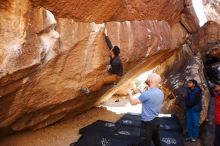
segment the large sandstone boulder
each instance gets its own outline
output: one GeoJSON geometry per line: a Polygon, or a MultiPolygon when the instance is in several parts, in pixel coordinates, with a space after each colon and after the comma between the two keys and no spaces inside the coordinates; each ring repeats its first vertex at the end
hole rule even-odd
{"type": "MultiPolygon", "coordinates": [[[[220,24],[219,24],[215,22],[209,21],[211,22],[207,22],[202,28],[201,27],[197,33],[193,34],[192,39],[192,47],[195,52],[201,51],[203,55],[207,53],[207,51],[214,49],[212,48],[217,48],[217,50],[218,50],[220,41],[220,24]]],[[[216,51],[215,55],[218,51],[216,51]]]]}
{"type": "Polygon", "coordinates": [[[193,6],[188,6],[186,7],[185,7],[181,15],[181,22],[187,30],[191,33],[192,33],[196,32],[199,28],[200,27],[199,25],[199,21],[196,14],[194,9],[193,6]]]}
{"type": "Polygon", "coordinates": [[[219,18],[220,14],[220,1],[218,0],[203,0],[204,8],[206,16],[209,21],[214,21],[218,23],[220,23],[220,16],[219,18]]]}
{"type": "Polygon", "coordinates": [[[155,0],[151,1],[147,0],[107,0],[109,1],[103,0],[55,0],[57,1],[51,0],[46,1],[42,0],[30,0],[37,6],[41,6],[51,11],[57,16],[64,18],[71,18],[76,21],[87,22],[94,22],[100,23],[108,21],[114,21],[137,20],[167,20],[170,24],[174,24],[179,21],[180,15],[184,5],[184,0],[155,0]]]}
{"type": "MultiPolygon", "coordinates": [[[[47,126],[60,120],[70,113],[74,115],[78,114],[109,98],[119,90],[127,88],[129,83],[145,71],[152,69],[159,65],[161,66],[159,72],[168,79],[164,87],[167,97],[176,96],[180,96],[180,87],[185,79],[192,77],[198,80],[204,91],[204,108],[202,122],[205,118],[209,99],[202,70],[203,66],[200,55],[196,52],[196,48],[201,50],[206,49],[208,44],[215,42],[219,39],[218,23],[210,22],[200,30],[193,37],[193,52],[187,47],[180,48],[190,37],[188,31],[192,32],[196,31],[196,22],[193,18],[194,13],[184,11],[182,21],[183,25],[179,22],[181,17],[181,13],[187,3],[184,4],[183,0],[162,1],[156,0],[152,1],[142,0],[115,0],[111,1],[81,0],[70,1],[70,0],[47,1],[37,0],[6,0],[0,2],[0,87],[0,131],[4,128],[9,128],[13,130],[36,129],[47,126]],[[80,93],[80,88],[85,86],[89,87],[94,85],[102,79],[107,70],[109,60],[108,53],[109,50],[105,41],[105,34],[108,35],[114,45],[118,45],[121,49],[121,56],[124,66],[125,74],[117,85],[113,86],[109,85],[104,86],[97,92],[87,96],[80,93]],[[51,12],[45,9],[51,10],[55,15],[55,17],[51,12]],[[115,20],[119,22],[106,22],[115,20]],[[125,20],[135,20],[133,21],[123,21],[125,20]],[[180,71],[185,73],[180,74],[180,71]]],[[[174,97],[175,101],[171,103],[168,97],[163,107],[174,111],[178,108],[177,112],[182,110],[181,103],[178,98],[174,97]]]]}
{"type": "Polygon", "coordinates": [[[192,6],[192,0],[185,0],[185,6],[192,6]]]}
{"type": "Polygon", "coordinates": [[[123,50],[121,54],[125,69],[126,68],[131,68],[137,63],[141,61],[139,60],[143,60],[148,56],[163,50],[172,49],[171,46],[171,40],[172,36],[169,24],[164,21],[127,21],[122,23],[116,22],[117,23],[113,22],[106,23],[106,33],[110,38],[112,42],[113,45],[117,45],[123,50]]]}
{"type": "Polygon", "coordinates": [[[196,54],[190,49],[188,45],[184,44],[182,48],[178,49],[173,55],[172,57],[171,57],[163,63],[162,63],[157,71],[159,73],[162,75],[164,81],[162,85],[164,89],[166,97],[162,108],[162,112],[166,113],[170,113],[177,114],[179,118],[180,118],[183,123],[185,114],[184,110],[185,108],[184,105],[184,99],[186,95],[186,88],[187,88],[186,84],[188,80],[193,79],[197,80],[197,81],[199,85],[203,91],[203,110],[201,114],[201,124],[206,118],[209,105],[210,98],[210,94],[208,89],[206,80],[204,74],[204,67],[201,54],[200,53],[196,54]]]}
{"type": "Polygon", "coordinates": [[[175,24],[173,27],[172,25],[171,31],[172,35],[172,39],[171,48],[173,49],[177,49],[186,42],[189,37],[189,35],[187,31],[184,26],[180,23],[175,24]]]}
{"type": "MultiPolygon", "coordinates": [[[[121,55],[125,69],[128,75],[123,78],[121,84],[128,83],[127,76],[131,79],[138,75],[145,69],[151,68],[160,63],[164,60],[169,57],[169,50],[171,50],[171,32],[169,24],[165,21],[139,21],[111,22],[103,24],[87,23],[76,22],[71,19],[58,18],[56,20],[52,13],[42,8],[33,8],[31,4],[27,1],[19,0],[1,2],[0,6],[5,8],[0,11],[1,35],[0,41],[1,48],[0,59],[1,63],[0,78],[0,103],[2,107],[0,110],[0,128],[8,127],[14,130],[33,129],[44,127],[61,119],[70,112],[77,114],[90,108],[101,99],[105,99],[101,95],[112,86],[107,86],[101,89],[100,92],[93,94],[89,97],[82,95],[79,91],[82,86],[94,86],[100,77],[101,79],[106,71],[109,59],[108,54],[108,49],[104,37],[104,32],[108,35],[114,45],[118,45],[121,49],[121,55]],[[137,70],[135,75],[131,70],[137,63],[142,70],[137,70]],[[150,35],[158,41],[153,41],[147,37],[150,35]],[[142,66],[144,61],[146,64],[142,66]],[[154,47],[151,47],[153,42],[154,47]]],[[[108,96],[112,95],[111,89],[108,96]]]]}
{"type": "Polygon", "coordinates": [[[54,30],[55,28],[56,22],[53,15],[50,12],[43,9],[32,9],[30,3],[27,1],[20,0],[20,1],[10,1],[10,7],[5,7],[6,10],[1,10],[0,15],[0,31],[1,35],[0,42],[1,51],[0,55],[1,57],[0,67],[1,71],[0,76],[0,93],[1,103],[2,107],[0,112],[1,114],[0,118],[2,128],[13,123],[13,121],[21,116],[25,108],[25,103],[29,102],[24,98],[16,95],[20,92],[24,84],[30,82],[30,76],[34,75],[34,72],[41,68],[41,64],[44,64],[48,60],[54,56],[53,48],[55,43],[59,36],[59,34],[54,30]]]}
{"type": "Polygon", "coordinates": [[[207,51],[207,56],[210,57],[214,58],[218,60],[220,60],[220,43],[211,48],[207,51]]]}

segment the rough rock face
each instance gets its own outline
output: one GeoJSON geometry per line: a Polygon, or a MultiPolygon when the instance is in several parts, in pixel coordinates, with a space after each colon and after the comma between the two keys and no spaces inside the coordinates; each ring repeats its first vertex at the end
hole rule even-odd
{"type": "Polygon", "coordinates": [[[192,0],[185,0],[185,6],[192,6],[192,0]]]}
{"type": "Polygon", "coordinates": [[[19,95],[24,84],[30,81],[30,78],[37,70],[40,65],[53,56],[53,51],[51,50],[53,47],[55,42],[60,35],[54,30],[56,22],[53,15],[48,11],[41,9],[33,9],[31,12],[31,6],[29,2],[21,0],[22,1],[16,1],[10,2],[10,6],[4,12],[3,9],[0,13],[1,17],[0,18],[0,30],[1,36],[0,40],[1,48],[1,57],[0,67],[1,71],[0,76],[0,95],[1,101],[0,103],[2,107],[0,112],[1,114],[0,119],[2,127],[12,124],[13,120],[19,118],[24,111],[25,105],[28,101],[24,98],[16,95],[17,94],[19,95]]]}
{"type": "Polygon", "coordinates": [[[185,7],[181,15],[181,22],[190,33],[192,33],[196,32],[199,28],[199,21],[196,14],[194,9],[193,6],[189,6],[185,7]]]}
{"type": "MultiPolygon", "coordinates": [[[[204,108],[203,115],[201,120],[203,121],[205,117],[209,100],[204,77],[202,72],[203,68],[200,54],[198,50],[207,52],[208,48],[216,48],[208,44],[216,43],[219,38],[218,23],[210,22],[192,36],[192,51],[187,47],[181,47],[186,41],[191,38],[188,32],[194,32],[198,30],[197,21],[191,8],[184,8],[183,0],[161,1],[157,0],[151,1],[145,0],[141,0],[85,1],[78,0],[76,1],[60,0],[55,2],[51,0],[44,1],[34,0],[31,2],[27,0],[8,0],[0,2],[0,88],[0,128],[10,128],[14,130],[35,129],[41,128],[53,123],[65,117],[68,113],[77,114],[88,109],[102,101],[109,98],[118,91],[127,87],[128,83],[144,72],[160,65],[159,72],[170,80],[164,86],[168,97],[164,105],[164,112],[169,111],[182,111],[179,100],[181,88],[184,80],[192,77],[198,80],[205,92],[204,97],[204,108]],[[125,70],[125,74],[119,83],[113,87],[111,85],[105,86],[96,93],[86,96],[79,92],[81,87],[95,85],[98,81],[105,74],[109,60],[108,53],[108,48],[105,42],[104,34],[108,35],[112,41],[113,45],[118,45],[121,49],[121,56],[125,70]],[[52,13],[37,6],[42,6],[50,10],[56,14],[56,20],[52,13]],[[114,20],[120,21],[127,20],[143,20],[141,21],[105,22],[114,20]],[[170,95],[176,96],[173,101],[169,101],[170,95]],[[179,83],[173,81],[177,79],[179,83]],[[98,24],[91,21],[99,22],[98,24]],[[182,15],[180,13],[184,9],[182,15]],[[175,65],[175,69],[171,68],[175,65]],[[185,73],[180,74],[180,71],[185,73]]],[[[218,57],[218,49],[209,51],[209,54],[218,57]]],[[[190,0],[184,4],[190,6],[190,0]]]]}
{"type": "Polygon", "coordinates": [[[1,23],[0,28],[1,26],[1,37],[0,42],[1,52],[0,56],[1,56],[0,62],[3,71],[7,71],[3,74],[13,72],[22,68],[34,65],[40,63],[43,58],[45,54],[50,53],[50,49],[53,47],[54,43],[57,39],[59,37],[57,32],[54,29],[56,22],[53,15],[48,11],[41,9],[36,9],[31,12],[31,6],[29,2],[24,0],[19,0],[10,2],[10,7],[5,11],[1,11],[0,15],[1,23]]]}
{"type": "Polygon", "coordinates": [[[204,70],[204,67],[201,55],[200,53],[196,54],[196,56],[186,43],[182,48],[178,49],[174,54],[174,55],[167,60],[159,67],[158,72],[159,73],[163,76],[164,83],[163,85],[165,92],[166,97],[164,105],[161,112],[177,114],[181,120],[182,121],[184,121],[184,99],[186,91],[186,86],[187,80],[193,79],[197,80],[199,85],[203,91],[203,110],[201,114],[201,123],[206,119],[210,98],[210,96],[203,70],[204,70]]]}
{"type": "Polygon", "coordinates": [[[106,24],[106,33],[110,38],[113,44],[113,45],[117,45],[121,47],[122,51],[121,56],[124,63],[124,67],[128,69],[133,67],[134,62],[135,64],[139,62],[148,56],[162,50],[171,49],[172,41],[171,43],[172,35],[171,30],[169,24],[164,21],[133,21],[131,22],[127,21],[122,23],[116,22],[111,22],[106,24]],[[151,38],[147,38],[150,34],[151,38]],[[156,42],[156,45],[154,45],[154,42],[156,42]]]}
{"type": "Polygon", "coordinates": [[[172,37],[172,41],[171,48],[176,49],[180,47],[181,45],[185,43],[189,36],[188,32],[187,31],[183,26],[181,23],[178,23],[174,25],[174,27],[173,25],[171,29],[172,37]]]}
{"type": "Polygon", "coordinates": [[[219,57],[219,53],[220,35],[220,24],[210,21],[212,22],[207,22],[197,33],[193,34],[192,39],[192,47],[195,52],[200,51],[204,54],[205,53],[209,52],[215,56],[219,57]]]}
{"type": "Polygon", "coordinates": [[[209,21],[214,21],[218,23],[220,23],[220,16],[219,18],[220,14],[220,1],[218,0],[203,0],[204,8],[206,16],[209,21]]]}
{"type": "Polygon", "coordinates": [[[76,21],[87,22],[96,22],[100,23],[108,21],[114,21],[137,20],[145,20],[143,19],[152,20],[167,20],[170,24],[174,24],[179,21],[179,17],[184,5],[183,0],[171,0],[173,1],[165,0],[155,0],[151,1],[147,0],[107,0],[109,1],[103,0],[73,0],[75,1],[69,0],[56,0],[58,1],[50,0],[45,1],[43,0],[32,0],[33,4],[38,6],[42,6],[52,12],[57,16],[64,18],[71,18],[76,21]]]}
{"type": "Polygon", "coordinates": [[[220,44],[215,45],[213,48],[212,48],[207,51],[207,55],[208,57],[212,57],[217,59],[220,60],[220,44]]]}
{"type": "MultiPolygon", "coordinates": [[[[80,94],[79,89],[83,86],[91,86],[96,84],[98,78],[102,77],[106,70],[108,63],[108,49],[104,40],[104,32],[109,35],[114,45],[118,45],[122,51],[121,55],[124,65],[126,71],[130,70],[135,63],[139,63],[145,60],[149,55],[158,54],[156,59],[150,60],[149,68],[168,58],[167,51],[163,54],[157,53],[166,50],[171,50],[171,32],[170,27],[166,21],[154,21],[112,22],[104,24],[86,23],[77,23],[70,19],[63,19],[59,18],[57,22],[52,14],[44,9],[34,8],[26,1],[21,1],[17,0],[9,3],[5,9],[0,12],[1,34],[1,67],[0,90],[1,98],[0,103],[2,107],[0,111],[0,128],[9,127],[14,130],[33,129],[44,127],[61,119],[72,110],[75,115],[92,107],[100,97],[96,94],[89,97],[80,94]],[[155,47],[151,47],[153,42],[148,38],[148,34],[157,39],[155,47]]],[[[7,3],[1,1],[1,6],[7,3]]]]}

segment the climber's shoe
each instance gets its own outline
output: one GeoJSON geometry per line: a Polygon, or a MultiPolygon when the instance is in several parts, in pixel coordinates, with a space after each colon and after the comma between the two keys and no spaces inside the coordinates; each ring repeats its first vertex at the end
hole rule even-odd
{"type": "Polygon", "coordinates": [[[118,99],[116,100],[115,101],[115,102],[119,102],[119,99],[118,99]]]}
{"type": "Polygon", "coordinates": [[[90,94],[90,90],[86,87],[81,87],[80,92],[84,94],[89,95],[90,94]]]}

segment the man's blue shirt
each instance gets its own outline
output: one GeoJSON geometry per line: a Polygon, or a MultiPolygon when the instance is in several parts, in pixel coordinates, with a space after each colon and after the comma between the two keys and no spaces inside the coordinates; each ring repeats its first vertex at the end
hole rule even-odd
{"type": "Polygon", "coordinates": [[[139,97],[140,102],[141,100],[142,106],[142,111],[141,115],[142,121],[150,121],[157,117],[158,117],[163,102],[164,96],[163,92],[158,88],[156,87],[152,88],[148,89],[150,90],[143,92],[139,97]]]}

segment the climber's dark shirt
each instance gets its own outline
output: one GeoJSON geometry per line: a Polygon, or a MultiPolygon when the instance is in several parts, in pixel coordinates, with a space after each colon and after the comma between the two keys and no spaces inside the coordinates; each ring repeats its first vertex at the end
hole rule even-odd
{"type": "Polygon", "coordinates": [[[123,74],[123,69],[122,62],[120,58],[120,56],[118,56],[114,58],[112,60],[112,57],[110,61],[111,69],[110,67],[109,72],[113,74],[117,74],[118,76],[122,76],[123,74]]]}

